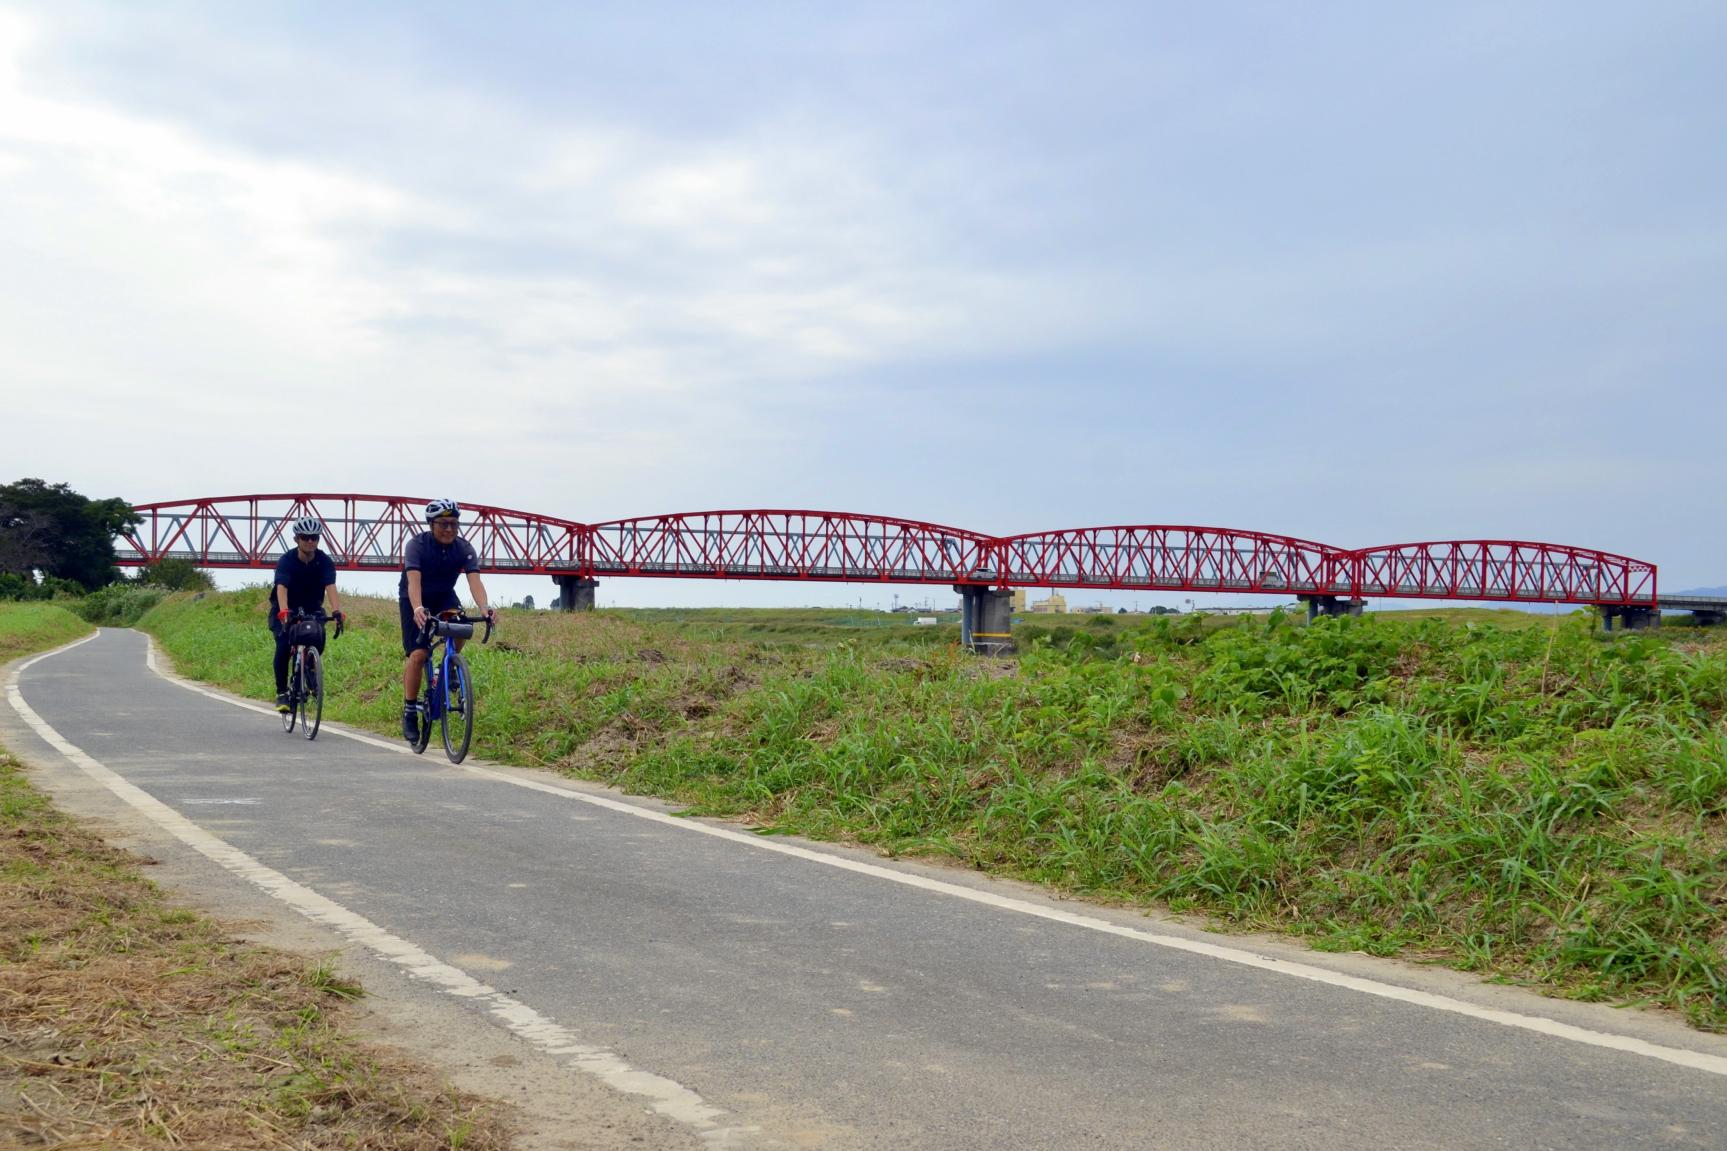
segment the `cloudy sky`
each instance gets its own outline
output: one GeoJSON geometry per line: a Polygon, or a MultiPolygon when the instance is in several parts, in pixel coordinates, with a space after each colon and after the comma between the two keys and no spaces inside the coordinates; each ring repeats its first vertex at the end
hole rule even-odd
{"type": "MultiPolygon", "coordinates": [[[[299,488],[441,495],[587,520],[722,507],[803,507],[902,515],[1001,534],[1102,523],[1194,523],[1282,532],[1351,547],[1429,538],[1514,537],[1598,547],[1658,562],[1664,588],[1727,583],[1722,450],[1727,418],[1727,5],[1703,3],[1014,4],[151,3],[0,2],[0,482],[33,475],[136,501],[299,488]],[[434,450],[422,430],[443,425],[452,443],[434,450]]],[[[855,602],[858,589],[619,583],[600,602],[855,602]]]]}

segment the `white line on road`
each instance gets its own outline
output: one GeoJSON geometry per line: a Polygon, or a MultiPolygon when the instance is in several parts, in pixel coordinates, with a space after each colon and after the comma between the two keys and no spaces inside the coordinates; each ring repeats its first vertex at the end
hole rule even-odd
{"type": "MultiPolygon", "coordinates": [[[[1101,919],[856,860],[849,859],[730,829],[661,813],[604,796],[574,790],[464,763],[458,768],[469,773],[746,846],[1012,912],[1330,986],[1574,1042],[1658,1060],[1727,1077],[1727,1057],[1651,1043],[1638,1038],[1590,1029],[1544,1017],[1486,1007],[1450,997],[1359,977],[1303,963],[1277,959],[1233,947],[1130,927],[1101,919]]],[[[157,668],[152,640],[147,662],[153,670],[187,689],[236,706],[274,715],[269,709],[194,685],[157,668]]],[[[403,754],[414,754],[404,745],[329,726],[337,735],[403,754]]]]}
{"type": "MultiPolygon", "coordinates": [[[[575,1034],[516,999],[476,979],[309,888],[264,865],[184,817],[67,741],[28,705],[17,686],[22,672],[33,664],[97,637],[92,636],[17,664],[7,682],[8,700],[27,725],[71,763],[191,848],[318,923],[327,926],[419,979],[455,996],[476,1001],[511,1032],[546,1053],[620,1091],[650,1099],[653,1111],[690,1127],[710,1146],[727,1149],[755,1128],[737,1125],[726,1112],[705,1102],[698,1094],[667,1078],[632,1067],[612,1051],[581,1042],[575,1034]]],[[[146,659],[155,671],[153,652],[146,659]]],[[[214,693],[192,688],[220,700],[214,693]]]]}

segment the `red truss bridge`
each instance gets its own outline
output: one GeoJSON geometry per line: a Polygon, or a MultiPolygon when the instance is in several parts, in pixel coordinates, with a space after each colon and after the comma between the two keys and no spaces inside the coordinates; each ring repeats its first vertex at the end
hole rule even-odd
{"type": "MultiPolygon", "coordinates": [[[[551,575],[564,590],[564,607],[589,606],[599,577],[656,577],[954,585],[968,605],[1018,587],[1259,594],[1299,597],[1315,612],[1357,611],[1364,596],[1500,602],[1593,604],[1631,623],[1647,622],[1659,606],[1655,564],[1593,549],[1523,541],[1455,540],[1348,549],[1288,536],[1200,526],[1140,525],[1070,529],[1004,537],[897,517],[821,511],[770,509],[676,513],[592,524],[488,505],[463,505],[463,533],[479,553],[483,572],[551,575]]],[[[177,557],[207,568],[269,569],[293,543],[289,526],[300,516],[313,515],[326,525],[321,545],[343,571],[397,571],[407,540],[424,529],[424,499],[377,495],[284,493],[219,497],[134,505],[142,523],[116,540],[119,564],[135,567],[177,557]]]]}

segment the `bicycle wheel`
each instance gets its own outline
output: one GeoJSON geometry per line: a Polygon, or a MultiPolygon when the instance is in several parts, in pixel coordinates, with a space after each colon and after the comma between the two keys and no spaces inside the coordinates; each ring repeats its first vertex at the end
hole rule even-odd
{"type": "Polygon", "coordinates": [[[287,681],[289,706],[287,711],[281,714],[281,718],[284,732],[292,734],[296,724],[296,713],[300,692],[301,667],[300,648],[294,648],[291,653],[289,673],[287,681]]]}
{"type": "Polygon", "coordinates": [[[474,720],[474,705],[472,685],[467,666],[460,653],[453,653],[450,659],[449,675],[445,684],[445,697],[441,725],[443,740],[447,755],[452,763],[462,763],[469,748],[474,720]]]}
{"type": "Polygon", "coordinates": [[[305,661],[303,667],[304,684],[302,710],[302,719],[306,740],[315,740],[321,724],[323,696],[321,657],[316,647],[308,647],[305,652],[305,661]]]}

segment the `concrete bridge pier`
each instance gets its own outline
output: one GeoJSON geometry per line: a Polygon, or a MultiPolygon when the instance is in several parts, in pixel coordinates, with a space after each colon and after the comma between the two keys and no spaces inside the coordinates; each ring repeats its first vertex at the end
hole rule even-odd
{"type": "Polygon", "coordinates": [[[962,644],[976,653],[990,655],[1009,654],[1014,650],[1011,634],[1013,593],[1011,589],[995,589],[970,585],[953,585],[955,590],[962,598],[962,644]]]}
{"type": "Polygon", "coordinates": [[[1311,622],[1320,615],[1333,617],[1346,616],[1358,617],[1362,615],[1366,600],[1329,595],[1303,595],[1298,598],[1307,605],[1307,619],[1311,622]]]}
{"type": "Polygon", "coordinates": [[[595,607],[595,591],[599,581],[587,577],[558,575],[553,577],[559,588],[557,608],[562,611],[592,611],[595,607]]]}
{"type": "Polygon", "coordinates": [[[1698,609],[1691,612],[1692,616],[1697,622],[1699,626],[1720,626],[1727,623],[1727,610],[1698,609]]]}
{"type": "Polygon", "coordinates": [[[1612,631],[1615,619],[1621,620],[1623,630],[1640,630],[1658,626],[1660,621],[1659,609],[1639,606],[1603,604],[1599,606],[1605,630],[1612,631]]]}

